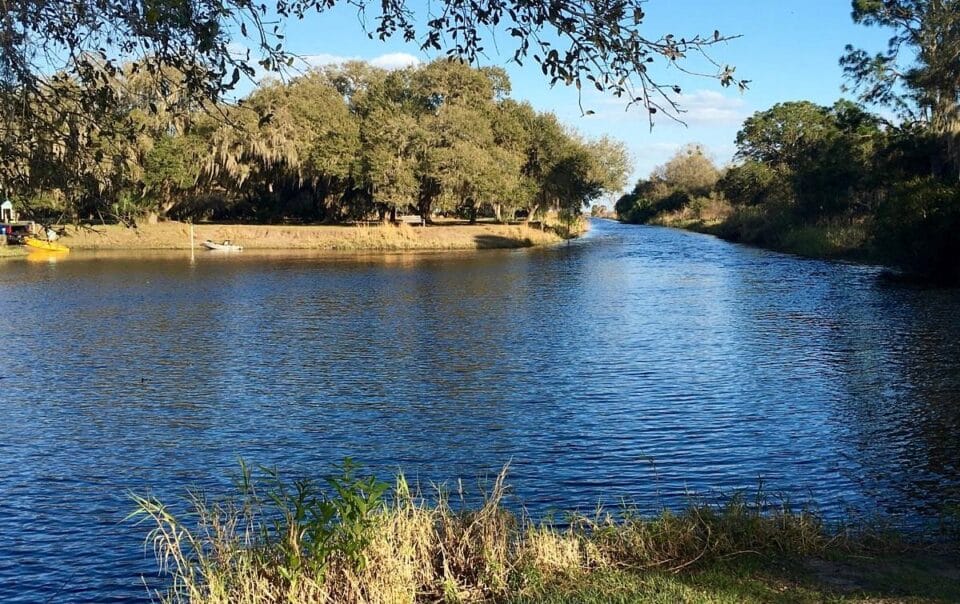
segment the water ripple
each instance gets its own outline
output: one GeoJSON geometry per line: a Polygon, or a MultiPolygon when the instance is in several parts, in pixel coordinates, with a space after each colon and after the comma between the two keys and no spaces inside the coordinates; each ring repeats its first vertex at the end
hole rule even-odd
{"type": "Polygon", "coordinates": [[[828,515],[855,510],[919,517],[960,499],[960,296],[956,291],[903,289],[878,284],[872,267],[811,261],[728,244],[709,237],[657,228],[626,227],[603,221],[584,240],[549,250],[406,256],[199,256],[196,264],[178,255],[102,256],[81,254],[58,264],[5,263],[0,292],[0,368],[0,601],[104,602],[149,599],[143,583],[156,584],[155,568],[138,529],[122,521],[131,508],[129,490],[170,497],[195,484],[215,493],[227,490],[238,456],[296,475],[317,476],[348,454],[385,476],[401,468],[421,484],[494,474],[509,460],[514,488],[532,513],[632,500],[648,510],[763,483],[792,501],[815,500],[828,515]]]}

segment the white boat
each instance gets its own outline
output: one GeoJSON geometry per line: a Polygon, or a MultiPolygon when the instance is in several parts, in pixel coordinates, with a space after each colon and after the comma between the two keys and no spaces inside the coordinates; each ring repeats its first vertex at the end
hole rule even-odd
{"type": "Polygon", "coordinates": [[[235,252],[239,252],[243,250],[243,246],[232,244],[229,240],[225,240],[221,243],[217,243],[210,240],[206,240],[201,243],[207,249],[216,251],[235,252]]]}

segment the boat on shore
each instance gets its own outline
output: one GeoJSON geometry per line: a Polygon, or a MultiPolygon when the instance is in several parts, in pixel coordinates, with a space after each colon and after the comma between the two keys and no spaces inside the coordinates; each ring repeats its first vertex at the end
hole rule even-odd
{"type": "Polygon", "coordinates": [[[204,240],[201,245],[210,250],[215,251],[235,252],[239,252],[243,250],[243,247],[239,245],[233,244],[228,240],[226,240],[221,243],[217,243],[211,240],[204,240]]]}
{"type": "Polygon", "coordinates": [[[69,252],[69,248],[62,244],[56,242],[39,239],[35,237],[24,237],[23,241],[24,245],[34,249],[47,251],[60,252],[69,252]]]}

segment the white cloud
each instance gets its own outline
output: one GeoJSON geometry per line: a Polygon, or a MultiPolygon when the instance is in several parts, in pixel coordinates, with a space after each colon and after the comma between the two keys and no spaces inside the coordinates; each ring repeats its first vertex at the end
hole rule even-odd
{"type": "Polygon", "coordinates": [[[680,119],[688,124],[707,125],[739,125],[746,117],[746,104],[742,99],[726,96],[719,92],[711,90],[698,90],[693,92],[678,95],[678,104],[681,110],[680,119]]]}
{"type": "Polygon", "coordinates": [[[371,59],[365,59],[355,56],[346,56],[324,53],[300,56],[301,60],[306,67],[316,67],[330,65],[338,65],[352,61],[364,61],[376,67],[390,70],[399,69],[410,66],[418,65],[421,61],[410,53],[389,53],[378,56],[371,59]]]}
{"type": "Polygon", "coordinates": [[[407,53],[398,52],[396,53],[390,53],[379,56],[369,61],[370,64],[376,67],[390,70],[419,65],[420,61],[417,57],[407,53]]]}
{"type": "Polygon", "coordinates": [[[337,65],[351,61],[360,60],[358,57],[349,57],[323,53],[318,54],[304,55],[299,57],[307,67],[317,67],[331,65],[337,65]]]}
{"type": "MultiPolygon", "coordinates": [[[[676,101],[678,110],[675,114],[662,99],[657,99],[665,109],[654,116],[655,127],[695,126],[716,127],[739,126],[750,112],[746,102],[741,98],[734,96],[727,96],[715,90],[697,90],[693,92],[670,96],[676,101]],[[671,116],[676,116],[680,121],[673,120],[671,116]]],[[[646,126],[648,122],[648,115],[642,105],[634,104],[628,108],[628,98],[622,98],[588,89],[584,91],[580,100],[584,109],[595,111],[590,119],[604,121],[622,125],[633,124],[646,126]]],[[[580,117],[579,109],[575,107],[562,112],[563,117],[571,119],[580,117]]]]}

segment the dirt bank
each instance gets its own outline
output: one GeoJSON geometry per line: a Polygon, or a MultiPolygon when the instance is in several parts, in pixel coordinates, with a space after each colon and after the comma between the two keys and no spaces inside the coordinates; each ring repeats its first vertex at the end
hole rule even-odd
{"type": "MultiPolygon", "coordinates": [[[[484,224],[446,224],[423,227],[406,225],[342,226],[231,225],[213,224],[194,224],[194,245],[208,239],[219,242],[227,239],[248,249],[376,250],[426,250],[512,248],[552,244],[562,240],[556,233],[522,225],[484,224]]],[[[175,221],[131,228],[118,225],[100,225],[87,228],[67,226],[62,242],[73,249],[107,250],[136,249],[190,249],[190,224],[175,221]]]]}

